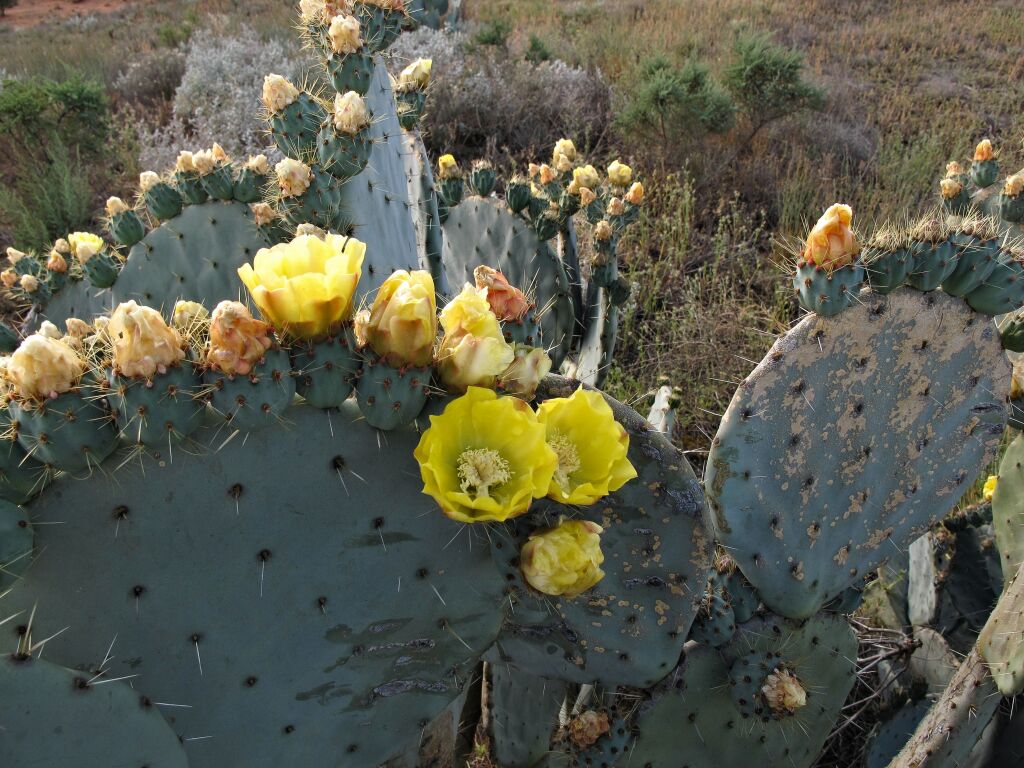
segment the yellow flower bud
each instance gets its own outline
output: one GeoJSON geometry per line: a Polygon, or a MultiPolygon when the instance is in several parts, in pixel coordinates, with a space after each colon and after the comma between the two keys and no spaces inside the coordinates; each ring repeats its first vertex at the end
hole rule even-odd
{"type": "Polygon", "coordinates": [[[528,177],[531,179],[535,178],[540,172],[540,165],[533,163],[529,163],[528,168],[528,177]]]}
{"type": "Polygon", "coordinates": [[[201,175],[205,175],[215,170],[217,164],[212,150],[202,150],[193,154],[193,164],[195,171],[201,175]]]}
{"type": "Polygon", "coordinates": [[[982,162],[992,160],[994,156],[993,148],[990,139],[983,139],[976,147],[973,159],[978,162],[982,162]]]}
{"type": "Polygon", "coordinates": [[[946,177],[948,178],[961,175],[964,173],[963,169],[957,161],[949,161],[946,166],[946,177]]]}
{"type": "Polygon", "coordinates": [[[581,206],[585,207],[591,204],[596,199],[596,195],[590,188],[584,187],[580,187],[580,200],[581,206]]]}
{"type": "Polygon", "coordinates": [[[594,226],[594,236],[597,241],[603,242],[607,242],[611,240],[613,234],[613,230],[610,223],[606,220],[601,220],[594,226]]]}
{"type": "Polygon", "coordinates": [[[486,298],[486,289],[479,290],[467,283],[461,292],[441,311],[440,322],[445,332],[438,354],[438,372],[443,383],[450,391],[460,392],[472,386],[493,387],[496,378],[508,368],[514,357],[513,348],[505,342],[499,323],[486,298]]]}
{"type": "Polygon", "coordinates": [[[65,320],[68,335],[79,340],[83,340],[92,333],[93,329],[88,323],[78,318],[70,317],[65,320]]]}
{"type": "Polygon", "coordinates": [[[940,181],[940,193],[943,198],[949,200],[955,198],[962,192],[963,186],[960,182],[952,178],[945,178],[940,181]]]}
{"type": "Polygon", "coordinates": [[[59,238],[54,242],[53,249],[62,254],[63,255],[71,254],[70,242],[63,238],[59,238]]]}
{"type": "Polygon", "coordinates": [[[406,91],[426,89],[429,84],[432,68],[432,59],[417,59],[405,68],[400,74],[398,82],[400,90],[406,91]]]}
{"type": "Polygon", "coordinates": [[[342,94],[337,94],[335,98],[333,119],[336,130],[347,134],[354,135],[370,124],[370,116],[364,100],[359,94],[353,91],[342,94]]]}
{"type": "Polygon", "coordinates": [[[633,183],[629,189],[625,197],[626,201],[635,206],[638,206],[644,201],[645,191],[642,183],[638,181],[633,183]]]}
{"type": "Polygon", "coordinates": [[[613,186],[625,188],[631,184],[633,176],[632,168],[626,165],[617,160],[611,163],[607,170],[609,181],[613,186]]]}
{"type": "Polygon", "coordinates": [[[596,189],[600,183],[600,178],[598,173],[592,165],[587,165],[574,169],[573,174],[573,180],[582,188],[586,188],[592,190],[596,189]]]}
{"type": "Polygon", "coordinates": [[[210,151],[212,157],[216,164],[221,165],[230,164],[230,158],[224,149],[218,143],[214,142],[210,151]]]}
{"type": "Polygon", "coordinates": [[[300,235],[291,241],[257,251],[252,265],[245,264],[237,272],[264,316],[276,329],[290,336],[305,339],[315,339],[338,331],[342,323],[350,319],[354,294],[360,278],[366,247],[360,240],[329,233],[322,238],[310,235],[300,235]]]}
{"type": "Polygon", "coordinates": [[[466,394],[449,402],[440,416],[430,416],[430,427],[424,432],[414,453],[420,467],[425,493],[437,501],[445,515],[461,522],[503,521],[526,513],[533,499],[543,496],[555,466],[556,457],[544,441],[544,432],[533,411],[524,401],[511,397],[499,397],[489,389],[470,387],[466,394]]]}
{"type": "Polygon", "coordinates": [[[284,77],[276,74],[267,74],[264,80],[262,94],[262,100],[265,107],[271,114],[279,112],[299,99],[300,91],[284,77]]]}
{"type": "Polygon", "coordinates": [[[582,188],[574,177],[569,183],[566,188],[566,192],[572,195],[580,196],[580,192],[582,188]]]}
{"type": "Polygon", "coordinates": [[[19,280],[19,285],[21,289],[27,293],[35,293],[39,288],[40,284],[38,278],[30,274],[22,274],[19,280]]]}
{"type": "Polygon", "coordinates": [[[263,154],[249,157],[246,163],[246,168],[259,175],[268,175],[270,171],[268,158],[263,154]]]}
{"type": "Polygon", "coordinates": [[[351,15],[341,14],[331,19],[328,35],[330,39],[332,48],[335,53],[341,55],[348,55],[358,52],[363,45],[359,21],[351,15]]]}
{"type": "Polygon", "coordinates": [[[849,205],[835,204],[826,210],[809,234],[801,257],[806,261],[830,270],[840,268],[853,262],[860,251],[860,246],[851,228],[852,218],[852,210],[849,205]]]}
{"type": "Polygon", "coordinates": [[[514,349],[514,359],[510,365],[497,380],[497,386],[505,392],[529,401],[534,399],[538,385],[550,371],[552,362],[545,350],[538,348],[533,348],[522,345],[516,345],[514,349]]]}
{"type": "Polygon", "coordinates": [[[116,372],[123,376],[151,379],[158,373],[165,373],[168,366],[172,366],[185,357],[181,337],[178,331],[168,326],[159,312],[153,308],[138,305],[134,300],[118,304],[111,316],[106,330],[113,348],[113,365],[116,372]]]}
{"type": "Polygon", "coordinates": [[[282,196],[287,197],[300,196],[306,192],[311,184],[312,176],[311,167],[299,161],[290,158],[286,158],[276,164],[275,170],[282,196]]]}
{"type": "Polygon", "coordinates": [[[25,339],[11,357],[7,370],[7,375],[17,396],[23,399],[43,400],[70,391],[76,386],[86,367],[85,363],[72,348],[60,341],[38,334],[33,334],[25,339]]]}
{"type": "Polygon", "coordinates": [[[140,191],[144,194],[160,182],[160,178],[157,173],[150,171],[143,171],[139,177],[139,183],[140,191]]]}
{"type": "Polygon", "coordinates": [[[70,233],[68,237],[71,253],[78,259],[80,263],[85,263],[95,255],[104,249],[104,243],[101,237],[94,234],[83,232],[70,233]]]}
{"type": "Polygon", "coordinates": [[[105,209],[108,216],[113,216],[120,213],[123,213],[129,209],[128,205],[120,198],[115,196],[108,198],[105,205],[105,209]]]}
{"type": "Polygon", "coordinates": [[[50,252],[46,265],[46,266],[49,271],[63,274],[67,272],[68,268],[67,262],[63,255],[55,249],[50,252]]]}
{"type": "Polygon", "coordinates": [[[983,499],[986,501],[991,501],[996,489],[998,481],[998,475],[989,475],[984,483],[983,492],[983,499]]]}
{"type": "Polygon", "coordinates": [[[238,302],[223,301],[215,308],[211,318],[209,341],[206,356],[206,363],[228,375],[246,375],[250,373],[254,365],[264,357],[266,351],[272,345],[268,333],[269,327],[267,323],[254,319],[246,306],[238,302]]]}
{"type": "Polygon", "coordinates": [[[447,154],[440,157],[438,161],[438,175],[440,179],[456,178],[460,175],[457,163],[453,155],[447,154]]]}
{"type": "Polygon", "coordinates": [[[6,250],[7,257],[12,265],[16,264],[22,259],[26,257],[25,253],[13,247],[8,247],[6,250]]]}
{"type": "Polygon", "coordinates": [[[594,522],[582,520],[563,520],[555,528],[534,532],[521,550],[520,561],[523,576],[531,587],[544,594],[572,598],[593,587],[605,576],[601,568],[604,558],[600,543],[601,526],[594,522]]]}
{"type": "Polygon", "coordinates": [[[431,363],[438,325],[434,284],[430,272],[397,270],[385,281],[378,291],[369,314],[360,322],[360,346],[367,346],[394,367],[401,368],[409,365],[423,367],[431,363]]]}
{"type": "Polygon", "coordinates": [[[555,167],[559,173],[565,173],[573,169],[573,163],[566,155],[558,155],[555,161],[555,167]]]}
{"type": "Polygon", "coordinates": [[[567,158],[570,163],[575,161],[577,157],[577,150],[572,140],[564,138],[557,141],[554,148],[552,158],[553,162],[557,164],[558,158],[563,157],[567,158]]]}
{"type": "Polygon", "coordinates": [[[181,151],[176,159],[175,171],[184,173],[193,172],[196,170],[194,162],[194,154],[189,151],[181,151]]]}

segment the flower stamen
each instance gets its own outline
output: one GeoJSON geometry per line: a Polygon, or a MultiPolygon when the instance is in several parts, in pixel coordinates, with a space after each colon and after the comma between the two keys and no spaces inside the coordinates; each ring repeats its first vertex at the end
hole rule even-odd
{"type": "Polygon", "coordinates": [[[497,450],[489,448],[468,449],[459,456],[457,464],[457,472],[460,479],[460,486],[463,492],[479,497],[490,497],[490,490],[492,486],[498,486],[509,481],[512,476],[509,463],[497,450]]]}
{"type": "Polygon", "coordinates": [[[554,480],[566,493],[570,493],[570,475],[580,469],[581,465],[579,454],[575,445],[567,436],[556,430],[551,433],[548,438],[549,445],[556,453],[558,460],[558,465],[554,475],[554,480]]]}

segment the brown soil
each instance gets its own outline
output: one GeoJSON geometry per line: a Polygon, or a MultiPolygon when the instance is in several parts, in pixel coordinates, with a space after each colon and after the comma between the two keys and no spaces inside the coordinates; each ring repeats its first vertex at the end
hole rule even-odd
{"type": "Polygon", "coordinates": [[[131,5],[134,0],[19,0],[18,4],[6,10],[5,16],[0,17],[0,28],[23,28],[67,18],[77,15],[82,16],[95,13],[108,13],[123,9],[131,5]]]}

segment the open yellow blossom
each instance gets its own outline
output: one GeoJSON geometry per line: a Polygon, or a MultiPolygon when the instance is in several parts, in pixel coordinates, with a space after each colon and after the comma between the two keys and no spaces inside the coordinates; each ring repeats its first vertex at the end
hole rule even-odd
{"type": "Polygon", "coordinates": [[[564,157],[571,163],[575,161],[577,157],[577,151],[573,141],[566,138],[564,138],[557,141],[554,148],[552,158],[553,163],[557,166],[560,157],[564,157]]]}
{"type": "Polygon", "coordinates": [[[998,475],[989,475],[986,480],[983,487],[983,497],[985,501],[991,501],[996,489],[998,481],[998,475]]]}
{"type": "Polygon", "coordinates": [[[331,20],[328,33],[332,48],[335,53],[341,55],[347,55],[356,53],[363,47],[363,41],[359,22],[353,15],[341,14],[336,16],[331,20]]]}
{"type": "Polygon", "coordinates": [[[77,232],[69,234],[68,239],[72,254],[82,263],[86,262],[95,255],[104,249],[104,243],[101,237],[94,234],[83,232],[77,232]]]}
{"type": "Polygon", "coordinates": [[[312,172],[310,166],[291,158],[286,158],[275,164],[275,171],[279,187],[283,197],[294,197],[303,195],[308,189],[312,180],[312,172]]]}
{"type": "Polygon", "coordinates": [[[514,357],[513,348],[504,339],[497,316],[493,313],[486,297],[487,289],[477,289],[466,283],[461,293],[442,310],[439,320],[445,332],[437,355],[437,369],[442,382],[450,391],[460,392],[471,386],[493,387],[497,377],[507,369],[514,357]]]}
{"type": "Polygon", "coordinates": [[[257,251],[252,265],[245,264],[237,271],[263,315],[277,330],[298,338],[315,339],[337,331],[341,323],[351,318],[353,297],[361,275],[366,246],[359,240],[335,234],[327,234],[322,238],[311,235],[300,235],[291,241],[257,251]]]}
{"type": "Polygon", "coordinates": [[[207,364],[229,375],[247,375],[270,347],[272,343],[268,334],[269,328],[266,322],[255,319],[245,305],[232,301],[222,301],[212,312],[206,360],[207,364]]]}
{"type": "Polygon", "coordinates": [[[633,177],[632,169],[628,166],[617,160],[611,163],[607,170],[609,181],[613,186],[625,188],[631,184],[633,177]]]}
{"type": "Polygon", "coordinates": [[[943,198],[947,200],[950,200],[957,197],[963,191],[963,185],[958,181],[952,178],[945,178],[940,181],[940,193],[943,198]]]}
{"type": "Polygon", "coordinates": [[[860,251],[860,246],[851,228],[852,210],[848,205],[834,204],[826,210],[809,234],[802,255],[803,259],[818,266],[831,270],[845,266],[853,262],[860,251]]]}
{"type": "Polygon", "coordinates": [[[599,186],[600,182],[600,177],[595,168],[591,165],[587,165],[574,169],[573,174],[573,180],[582,188],[584,187],[593,190],[599,186]]]}
{"type": "Polygon", "coordinates": [[[642,183],[638,181],[633,183],[629,189],[625,197],[626,201],[635,206],[639,205],[644,201],[645,191],[642,183]]]}
{"type": "Polygon", "coordinates": [[[974,154],[973,160],[977,162],[982,162],[992,160],[994,157],[994,152],[990,139],[983,139],[976,147],[974,154]]]}
{"type": "Polygon", "coordinates": [[[271,114],[279,112],[294,102],[299,98],[300,92],[296,87],[285,78],[276,74],[267,74],[264,80],[262,92],[262,100],[265,107],[271,114]]]}
{"type": "Polygon", "coordinates": [[[61,341],[49,338],[41,334],[33,334],[26,338],[10,358],[6,373],[15,394],[22,399],[42,400],[60,395],[74,388],[85,371],[86,364],[71,347],[61,341]]]}
{"type": "Polygon", "coordinates": [[[460,175],[457,163],[453,155],[449,154],[445,154],[440,157],[438,161],[438,176],[442,179],[455,178],[460,175]]]}
{"type": "Polygon", "coordinates": [[[638,476],[628,457],[629,435],[615,419],[611,408],[600,393],[580,388],[567,398],[552,398],[542,403],[538,410],[538,419],[547,428],[547,440],[558,456],[558,467],[553,475],[548,497],[562,503],[582,505],[591,504],[622,487],[625,483],[638,476]]]}
{"type": "Polygon", "coordinates": [[[377,354],[385,358],[389,365],[399,368],[409,365],[422,367],[430,364],[438,328],[434,282],[429,272],[398,270],[388,277],[377,292],[370,312],[356,319],[357,333],[362,345],[367,345],[377,354]]]}
{"type": "Polygon", "coordinates": [[[337,94],[335,98],[333,118],[335,129],[340,132],[353,135],[366,127],[370,124],[370,115],[364,100],[359,94],[352,90],[344,94],[337,94]]]}
{"type": "Polygon", "coordinates": [[[544,496],[558,459],[544,440],[544,430],[530,406],[518,398],[500,397],[490,389],[470,387],[466,394],[451,401],[440,416],[430,416],[430,427],[424,432],[414,453],[420,467],[425,493],[437,501],[445,515],[461,522],[503,521],[527,512],[533,499],[544,496]]]}
{"type": "Polygon", "coordinates": [[[111,315],[107,330],[113,349],[113,363],[115,371],[124,376],[151,379],[185,357],[181,337],[177,330],[168,326],[159,311],[150,307],[139,305],[133,300],[119,304],[111,315]]]}
{"type": "Polygon", "coordinates": [[[419,90],[425,89],[429,85],[432,68],[432,59],[417,59],[400,72],[398,83],[399,89],[404,91],[419,90]]]}
{"type": "Polygon", "coordinates": [[[531,587],[544,594],[555,596],[574,597],[596,585],[605,575],[600,566],[605,559],[600,544],[601,526],[593,522],[581,520],[563,520],[554,528],[533,533],[522,548],[520,555],[520,566],[524,577],[531,587]]]}

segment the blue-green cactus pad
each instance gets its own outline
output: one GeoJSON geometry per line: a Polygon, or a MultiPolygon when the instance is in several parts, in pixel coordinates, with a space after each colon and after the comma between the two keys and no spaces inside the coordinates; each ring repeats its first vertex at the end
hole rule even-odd
{"type": "Polygon", "coordinates": [[[1004,401],[1011,374],[994,324],[970,311],[962,301],[935,292],[926,294],[903,289],[884,297],[862,292],[860,304],[833,318],[807,317],[780,340],[738,389],[722,421],[708,458],[705,485],[719,539],[769,607],[797,619],[809,616],[949,512],[997,450],[1006,420],[1004,401]]]}

